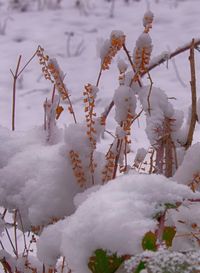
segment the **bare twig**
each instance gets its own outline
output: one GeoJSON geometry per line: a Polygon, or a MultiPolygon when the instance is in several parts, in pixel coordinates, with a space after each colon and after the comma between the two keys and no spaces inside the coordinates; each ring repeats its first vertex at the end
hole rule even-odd
{"type": "MultiPolygon", "coordinates": [[[[191,47],[191,42],[186,45],[182,47],[180,47],[170,54],[166,60],[166,57],[161,57],[157,62],[152,64],[148,67],[147,71],[146,71],[141,74],[141,78],[142,77],[153,69],[156,68],[156,67],[170,59],[171,59],[176,56],[190,49],[191,47]]],[[[193,45],[195,49],[199,44],[200,46],[200,39],[195,39],[194,41],[194,45],[193,45]]]]}
{"type": "Polygon", "coordinates": [[[16,68],[15,73],[14,73],[10,70],[13,77],[13,95],[12,110],[12,131],[16,130],[15,129],[15,115],[16,99],[16,84],[17,82],[19,69],[22,56],[20,55],[18,60],[16,68]]]}
{"type": "Polygon", "coordinates": [[[18,248],[17,233],[17,210],[15,210],[14,215],[14,238],[15,244],[16,256],[18,259],[18,248]]]}
{"type": "Polygon", "coordinates": [[[185,145],[185,149],[187,150],[191,145],[193,140],[193,136],[197,119],[197,106],[196,89],[196,85],[195,60],[194,55],[195,41],[193,38],[192,43],[190,49],[190,56],[189,56],[191,75],[191,82],[190,80],[191,88],[192,101],[191,120],[189,130],[187,138],[187,141],[185,145]]]}
{"type": "Polygon", "coordinates": [[[153,82],[149,72],[148,73],[148,79],[150,80],[150,84],[149,91],[147,98],[148,106],[148,112],[150,116],[151,114],[151,110],[150,101],[151,91],[152,93],[153,82]]]}
{"type": "Polygon", "coordinates": [[[99,72],[98,78],[96,84],[97,88],[98,87],[102,73],[102,66],[99,72]]]}
{"type": "MultiPolygon", "coordinates": [[[[123,44],[123,49],[125,52],[127,56],[132,68],[134,73],[136,73],[136,71],[135,67],[133,63],[130,55],[128,49],[127,49],[125,44],[123,44]]],[[[141,88],[142,86],[140,79],[139,81],[138,79],[138,83],[141,88]]],[[[134,78],[133,78],[130,84],[130,87],[132,85],[133,81],[134,78]]]]}
{"type": "Polygon", "coordinates": [[[38,47],[37,49],[30,59],[28,61],[22,68],[19,72],[17,76],[19,77],[23,72],[25,69],[27,67],[37,54],[38,50],[38,47]]]}
{"type": "Polygon", "coordinates": [[[11,238],[9,233],[7,227],[5,227],[5,230],[9,241],[12,247],[14,253],[17,257],[16,251],[11,238]]]}

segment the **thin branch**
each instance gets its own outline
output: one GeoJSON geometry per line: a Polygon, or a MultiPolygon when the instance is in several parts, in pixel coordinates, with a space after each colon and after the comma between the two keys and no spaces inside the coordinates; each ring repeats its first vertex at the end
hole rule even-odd
{"type": "Polygon", "coordinates": [[[17,210],[15,210],[14,215],[14,238],[15,244],[16,256],[18,259],[18,248],[17,233],[17,210]]]}
{"type": "Polygon", "coordinates": [[[28,61],[22,68],[17,75],[18,78],[21,74],[22,74],[26,67],[27,67],[37,54],[38,52],[38,47],[37,49],[30,59],[28,61]]]}
{"type": "Polygon", "coordinates": [[[18,209],[18,213],[20,222],[23,235],[24,245],[23,257],[25,255],[25,251],[28,255],[28,250],[26,240],[24,226],[22,220],[21,214],[19,210],[18,209]]]}
{"type": "MultiPolygon", "coordinates": [[[[176,56],[190,49],[191,47],[191,42],[186,45],[182,47],[180,47],[170,54],[166,60],[166,57],[161,57],[157,62],[152,64],[148,67],[147,71],[146,71],[141,74],[141,78],[142,77],[153,69],[156,68],[156,67],[170,59],[171,59],[176,56]]],[[[194,45],[193,45],[195,49],[199,44],[200,46],[200,39],[196,39],[195,41],[194,39],[194,45]]]]}
{"type": "Polygon", "coordinates": [[[149,92],[147,97],[148,107],[148,112],[151,117],[151,111],[150,113],[151,109],[150,102],[151,91],[152,93],[153,82],[149,72],[148,73],[148,78],[150,81],[150,85],[149,92]]]}
{"type": "Polygon", "coordinates": [[[5,226],[5,230],[9,241],[12,247],[14,253],[17,257],[16,251],[11,238],[7,228],[5,226]]]}
{"type": "Polygon", "coordinates": [[[15,115],[16,99],[16,85],[18,77],[18,73],[19,69],[22,56],[20,54],[17,64],[17,66],[15,71],[15,75],[11,70],[11,74],[14,75],[13,78],[13,94],[12,109],[12,131],[16,130],[15,129],[15,115]]]}
{"type": "Polygon", "coordinates": [[[195,41],[193,38],[192,43],[190,49],[190,56],[189,56],[191,75],[191,82],[190,80],[191,88],[192,101],[191,120],[189,130],[187,138],[187,141],[185,145],[185,149],[187,150],[191,145],[193,140],[193,136],[197,119],[197,106],[196,87],[195,62],[194,51],[195,45],[195,41]]]}
{"type": "Polygon", "coordinates": [[[102,73],[102,66],[99,72],[98,78],[96,83],[96,87],[98,87],[102,73]]]}
{"type": "MultiPolygon", "coordinates": [[[[134,73],[136,73],[136,71],[135,67],[133,63],[130,55],[128,49],[127,49],[125,44],[123,44],[123,49],[125,52],[127,56],[132,68],[134,73]]],[[[139,81],[138,79],[138,83],[141,88],[142,86],[140,79],[139,81]]],[[[130,86],[131,86],[133,82],[132,80],[130,86]]]]}
{"type": "Polygon", "coordinates": [[[133,119],[131,123],[131,125],[132,125],[134,121],[140,117],[144,110],[143,108],[133,119]]]}

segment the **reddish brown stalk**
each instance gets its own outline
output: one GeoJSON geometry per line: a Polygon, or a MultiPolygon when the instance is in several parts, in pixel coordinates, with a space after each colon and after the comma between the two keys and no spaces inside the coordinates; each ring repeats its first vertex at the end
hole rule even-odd
{"type": "Polygon", "coordinates": [[[55,83],[53,86],[52,99],[51,98],[52,104],[54,102],[55,92],[56,88],[55,83]]]}
{"type": "Polygon", "coordinates": [[[156,232],[157,240],[159,244],[158,247],[162,245],[163,241],[163,234],[165,226],[165,223],[166,209],[163,214],[159,217],[158,222],[158,228],[156,232]]]}
{"type": "Polygon", "coordinates": [[[15,115],[16,99],[16,87],[18,76],[19,69],[22,56],[20,55],[18,60],[15,72],[15,74],[11,71],[13,70],[10,70],[13,77],[13,94],[12,109],[12,131],[16,130],[15,129],[15,115]]]}
{"type": "MultiPolygon", "coordinates": [[[[153,64],[148,67],[147,71],[146,71],[142,73],[141,72],[141,77],[142,77],[153,69],[156,68],[156,67],[170,59],[171,59],[176,56],[190,49],[191,47],[191,42],[186,45],[182,47],[180,47],[172,53],[171,53],[167,59],[165,58],[167,57],[161,57],[157,62],[153,64]]],[[[193,43],[194,48],[197,48],[200,44],[200,39],[193,39],[194,41],[194,45],[193,43]]]]}
{"type": "Polygon", "coordinates": [[[1,259],[0,258],[1,265],[2,263],[3,268],[6,273],[8,272],[9,273],[13,273],[11,268],[9,264],[6,260],[5,258],[1,259]]]}
{"type": "Polygon", "coordinates": [[[151,115],[151,111],[150,98],[152,90],[153,84],[153,82],[149,72],[148,73],[148,78],[150,82],[150,86],[148,95],[147,99],[148,105],[148,111],[149,115],[151,115]]]}
{"type": "Polygon", "coordinates": [[[19,210],[18,211],[19,220],[20,222],[23,235],[24,245],[23,257],[25,255],[25,251],[27,253],[28,252],[26,240],[24,226],[22,220],[21,214],[19,210]]]}
{"type": "Polygon", "coordinates": [[[113,175],[112,179],[115,179],[116,177],[118,165],[118,163],[120,156],[121,151],[123,142],[123,139],[118,139],[117,146],[117,151],[118,149],[117,154],[115,158],[115,161],[113,175]]]}
{"type": "Polygon", "coordinates": [[[12,111],[12,131],[16,130],[15,129],[15,116],[16,100],[16,87],[17,81],[19,77],[30,63],[34,58],[37,54],[37,49],[36,51],[28,61],[21,69],[22,70],[18,70],[20,69],[20,65],[22,57],[21,55],[19,56],[15,72],[14,74],[12,70],[10,70],[10,71],[13,77],[13,94],[12,111]]]}
{"type": "Polygon", "coordinates": [[[7,211],[7,209],[4,209],[4,211],[2,215],[1,219],[4,219],[6,215],[7,211]]]}
{"type": "Polygon", "coordinates": [[[65,258],[64,256],[62,262],[61,273],[65,272],[64,271],[65,265],[65,258]]]}
{"type": "Polygon", "coordinates": [[[16,252],[16,251],[11,238],[9,233],[7,227],[5,227],[5,231],[11,246],[13,250],[13,252],[17,257],[16,252]]]}
{"type": "MultiPolygon", "coordinates": [[[[134,73],[136,73],[136,71],[135,67],[133,63],[130,55],[128,49],[127,49],[125,44],[123,44],[123,49],[125,52],[127,56],[132,68],[134,73]]],[[[140,79],[139,81],[138,79],[138,83],[141,88],[142,86],[140,79]]],[[[130,87],[132,85],[133,81],[133,79],[130,84],[130,87]]]]}
{"type": "Polygon", "coordinates": [[[191,79],[190,83],[191,87],[192,104],[191,117],[190,125],[186,143],[185,146],[186,151],[191,145],[193,140],[193,136],[197,119],[197,105],[196,86],[196,82],[195,63],[194,51],[195,45],[195,41],[193,38],[192,43],[190,49],[190,54],[189,59],[190,63],[191,79]]]}
{"type": "Polygon", "coordinates": [[[16,256],[18,259],[18,248],[17,233],[17,210],[15,210],[14,215],[14,238],[15,244],[16,256]]]}
{"type": "Polygon", "coordinates": [[[99,72],[98,78],[96,84],[97,88],[99,85],[100,80],[102,73],[102,66],[99,72]]]}
{"type": "Polygon", "coordinates": [[[153,170],[153,159],[155,151],[154,148],[151,153],[150,160],[150,165],[149,174],[152,174],[153,170]]]}

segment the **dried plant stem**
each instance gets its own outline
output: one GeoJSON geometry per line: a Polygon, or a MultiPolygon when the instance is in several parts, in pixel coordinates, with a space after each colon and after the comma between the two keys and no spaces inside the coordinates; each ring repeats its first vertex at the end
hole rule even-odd
{"type": "Polygon", "coordinates": [[[1,240],[0,239],[0,244],[3,250],[5,250],[4,246],[1,240]]]}
{"type": "Polygon", "coordinates": [[[165,226],[165,223],[166,209],[163,214],[159,217],[158,222],[158,228],[156,232],[157,238],[158,243],[159,243],[158,247],[162,245],[163,241],[163,234],[165,226]]]}
{"type": "Polygon", "coordinates": [[[0,261],[3,267],[5,273],[6,272],[7,273],[8,272],[9,273],[13,273],[11,268],[9,264],[6,260],[5,258],[1,259],[0,260],[0,261]]]}
{"type": "Polygon", "coordinates": [[[18,209],[18,214],[20,222],[23,235],[24,245],[23,257],[25,255],[25,251],[28,255],[28,250],[26,240],[24,226],[22,220],[21,214],[19,210],[18,209]]]}
{"type": "Polygon", "coordinates": [[[56,88],[55,83],[53,86],[52,97],[51,101],[53,104],[55,95],[56,88]]]}
{"type": "MultiPolygon", "coordinates": [[[[133,63],[130,55],[128,49],[127,49],[125,44],[123,44],[123,49],[125,52],[127,56],[132,68],[134,73],[136,73],[136,71],[135,67],[133,63]]],[[[139,81],[138,79],[138,83],[141,88],[142,86],[140,79],[139,81]]],[[[130,87],[132,85],[133,81],[133,79],[130,84],[130,87]]]]}
{"type": "Polygon", "coordinates": [[[16,256],[18,259],[18,248],[17,233],[17,210],[15,210],[14,215],[14,238],[15,244],[16,256]]]}
{"type": "Polygon", "coordinates": [[[13,94],[12,109],[12,131],[16,130],[15,129],[15,116],[16,100],[16,87],[18,76],[19,69],[22,56],[20,55],[18,60],[15,72],[15,74],[11,71],[13,70],[10,70],[13,77],[13,94]]]}
{"type": "MultiPolygon", "coordinates": [[[[161,64],[165,62],[169,59],[171,59],[176,56],[190,49],[191,47],[191,43],[190,43],[185,46],[180,48],[179,48],[169,55],[168,59],[164,58],[166,57],[161,57],[157,62],[149,66],[147,70],[139,75],[142,77],[155,68],[161,64]]],[[[108,109],[105,114],[105,116],[106,118],[109,114],[111,110],[114,105],[114,104],[113,100],[108,107],[107,109],[108,109]]],[[[196,39],[194,42],[194,48],[195,48],[200,45],[200,39],[196,39]]],[[[130,57],[129,61],[131,60],[131,62],[132,62],[131,58],[130,57]]],[[[128,51],[129,50],[126,51],[126,55],[128,51]]]]}
{"type": "Polygon", "coordinates": [[[156,149],[156,164],[155,162],[156,169],[156,173],[161,174],[163,174],[163,165],[164,149],[164,145],[162,140],[160,141],[159,142],[156,149]]]}
{"type": "Polygon", "coordinates": [[[9,241],[13,250],[14,253],[17,257],[16,252],[16,251],[13,243],[9,233],[7,227],[5,227],[5,231],[7,235],[9,241]]]}
{"type": "Polygon", "coordinates": [[[25,69],[35,57],[37,55],[38,49],[37,47],[37,50],[35,52],[27,62],[18,73],[18,77],[22,74],[25,69]]]}
{"type": "Polygon", "coordinates": [[[13,93],[12,110],[12,131],[16,130],[15,129],[15,116],[16,100],[16,87],[17,81],[19,77],[34,58],[37,54],[37,49],[36,51],[28,61],[21,69],[22,70],[18,70],[20,69],[20,65],[22,57],[21,55],[19,56],[15,72],[14,74],[12,70],[10,70],[10,71],[13,77],[13,93]]]}
{"type": "Polygon", "coordinates": [[[65,272],[64,271],[65,265],[65,255],[62,260],[61,273],[65,272]]]}
{"type": "Polygon", "coordinates": [[[102,73],[103,69],[102,71],[102,66],[99,72],[98,79],[97,77],[96,87],[100,86],[99,85],[100,80],[102,73]]]}
{"type": "Polygon", "coordinates": [[[149,91],[147,98],[148,106],[148,111],[149,115],[151,115],[151,111],[150,98],[152,90],[153,84],[153,82],[149,72],[148,73],[148,78],[150,82],[150,86],[149,91]]]}
{"type": "Polygon", "coordinates": [[[152,174],[153,170],[154,165],[153,167],[153,161],[155,150],[153,149],[151,153],[150,160],[150,165],[149,174],[152,174]]]}
{"type": "Polygon", "coordinates": [[[6,210],[5,208],[1,218],[3,220],[5,217],[7,212],[7,208],[6,210]]]}
{"type": "Polygon", "coordinates": [[[194,51],[195,45],[195,41],[193,38],[192,43],[190,49],[190,54],[189,59],[190,63],[191,77],[190,86],[191,84],[192,105],[191,116],[191,120],[188,134],[187,139],[185,146],[186,151],[191,145],[193,140],[193,136],[197,119],[197,106],[196,87],[195,62],[194,51]]]}
{"type": "MultiPolygon", "coordinates": [[[[186,51],[191,49],[191,42],[186,45],[182,47],[180,47],[169,55],[169,56],[166,60],[166,57],[162,57],[155,63],[151,64],[145,72],[141,73],[141,77],[142,77],[153,69],[156,68],[156,67],[170,59],[171,59],[176,56],[186,51]]],[[[200,39],[192,39],[194,40],[193,47],[194,48],[195,48],[200,45],[200,39]]]]}
{"type": "Polygon", "coordinates": [[[118,139],[117,146],[117,154],[115,158],[114,168],[113,175],[112,179],[115,179],[116,177],[118,165],[118,162],[120,157],[123,141],[123,139],[118,139]]]}
{"type": "Polygon", "coordinates": [[[173,144],[172,144],[173,142],[170,135],[166,138],[165,149],[165,176],[168,177],[172,177],[173,173],[173,144]]]}
{"type": "Polygon", "coordinates": [[[133,119],[131,123],[131,125],[132,125],[134,121],[138,119],[140,117],[144,110],[142,109],[133,119]]]}

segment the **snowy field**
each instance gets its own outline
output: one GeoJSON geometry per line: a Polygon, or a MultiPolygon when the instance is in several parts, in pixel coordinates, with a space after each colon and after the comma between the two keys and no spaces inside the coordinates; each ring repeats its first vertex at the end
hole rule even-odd
{"type": "MultiPolygon", "coordinates": [[[[31,11],[22,13],[9,11],[1,9],[1,25],[7,20],[6,34],[0,36],[1,43],[0,60],[0,118],[1,125],[11,128],[12,84],[12,76],[9,69],[15,70],[19,55],[22,54],[22,64],[28,60],[40,44],[49,56],[57,59],[62,69],[66,75],[65,82],[70,91],[72,101],[81,118],[83,114],[82,94],[84,85],[88,83],[95,84],[97,79],[100,65],[97,49],[101,39],[108,39],[112,30],[122,30],[126,36],[127,47],[132,54],[135,45],[135,41],[142,31],[142,18],[147,6],[146,1],[131,2],[125,5],[123,1],[117,0],[114,12],[114,17],[110,19],[110,4],[100,0],[93,1],[89,16],[82,14],[74,6],[74,0],[63,0],[62,9],[57,10],[31,11]],[[67,35],[70,31],[74,33],[70,45],[70,51],[72,56],[81,42],[84,49],[79,56],[68,57],[67,46],[67,35]]],[[[151,0],[150,5],[155,17],[153,28],[151,34],[153,45],[152,57],[170,49],[172,51],[199,36],[199,17],[200,9],[199,0],[182,1],[176,6],[173,1],[161,1],[157,4],[151,0]]],[[[24,72],[18,84],[16,107],[16,130],[26,130],[43,123],[43,102],[51,93],[51,84],[44,80],[41,74],[41,68],[36,58],[24,72]]],[[[176,98],[175,105],[186,112],[190,103],[190,74],[187,53],[175,58],[177,68],[183,83],[178,80],[172,62],[162,65],[151,72],[154,85],[166,91],[168,96],[176,98]]],[[[98,110],[100,114],[109,103],[118,84],[118,73],[115,60],[109,71],[104,72],[100,84],[100,91],[98,95],[98,110]]],[[[65,113],[60,125],[70,122],[70,117],[65,113]]],[[[197,80],[199,73],[200,65],[199,60],[197,52],[197,80]]],[[[108,124],[111,129],[112,124],[108,124]]],[[[144,82],[148,83],[144,78],[144,82]]]]}
{"type": "MultiPolygon", "coordinates": [[[[187,0],[183,1],[167,0],[156,1],[152,0],[131,1],[116,0],[112,16],[111,15],[111,3],[101,0],[88,0],[88,5],[85,10],[75,7],[75,0],[62,0],[60,9],[49,9],[39,10],[32,8],[25,12],[9,9],[8,0],[0,1],[0,16],[0,142],[0,205],[10,207],[19,206],[25,229],[49,224],[49,219],[56,215],[56,221],[72,214],[77,208],[78,212],[55,225],[45,230],[39,243],[39,257],[44,263],[53,265],[56,261],[58,253],[66,256],[75,273],[88,273],[88,268],[83,263],[97,247],[111,248],[113,253],[119,249],[123,255],[128,253],[137,254],[143,234],[156,226],[155,219],[149,219],[155,211],[155,204],[181,202],[186,198],[199,198],[199,193],[192,193],[187,186],[171,183],[171,187],[165,187],[167,179],[154,176],[152,181],[146,179],[145,175],[135,175],[137,191],[128,178],[122,178],[119,184],[113,187],[109,184],[99,190],[99,185],[91,190],[98,193],[90,196],[90,190],[82,194],[73,175],[69,159],[66,155],[77,149],[88,155],[88,146],[84,144],[86,136],[82,125],[68,127],[64,137],[60,129],[56,129],[53,146],[46,145],[42,130],[44,123],[44,101],[52,97],[52,83],[44,79],[38,59],[36,56],[19,77],[16,89],[16,110],[15,123],[16,131],[12,136],[8,130],[12,127],[12,100],[13,78],[11,71],[15,72],[18,59],[22,55],[21,68],[30,59],[40,45],[50,57],[56,59],[65,76],[64,81],[70,93],[70,98],[79,122],[85,120],[83,97],[84,86],[89,83],[95,86],[101,65],[100,50],[104,40],[108,38],[113,30],[121,30],[126,36],[126,45],[132,57],[137,38],[144,30],[142,18],[149,7],[154,14],[153,27],[150,32],[153,45],[151,61],[164,52],[171,52],[191,42],[193,38],[199,39],[200,9],[200,0],[187,0]],[[110,233],[125,233],[120,220],[126,221],[125,234],[115,242],[109,239],[110,233]],[[100,236],[110,216],[113,222],[105,232],[105,236],[100,236]],[[126,241],[134,237],[137,251],[126,241]],[[130,221],[131,216],[130,211],[136,211],[136,220],[130,221]],[[151,185],[163,194],[162,196],[153,191],[151,193],[151,185]],[[107,211],[105,218],[101,218],[100,210],[107,211]],[[74,244],[79,233],[85,235],[74,244]],[[92,233],[100,234],[93,240],[92,233]],[[102,208],[105,196],[109,197],[102,208]],[[123,187],[122,183],[127,183],[127,189],[123,187]],[[80,219],[85,219],[81,226],[80,219]],[[131,210],[124,215],[127,208],[131,210]],[[66,186],[66,177],[69,178],[66,186]],[[36,125],[38,129],[32,130],[36,125]],[[161,202],[163,195],[165,200],[161,202]],[[141,222],[145,224],[140,227],[141,222]],[[116,203],[116,208],[112,207],[116,203]]],[[[182,110],[185,116],[184,123],[187,123],[191,99],[189,51],[186,52],[158,66],[150,72],[154,87],[164,90],[169,100],[164,96],[163,101],[170,101],[176,110],[182,110]]],[[[120,58],[128,62],[126,54],[121,50],[113,60],[109,70],[103,71],[100,81],[95,110],[99,117],[112,100],[115,92],[119,85],[118,79],[119,73],[117,65],[120,58]]],[[[195,171],[199,171],[199,143],[197,143],[173,178],[180,184],[187,184],[195,171]]],[[[150,143],[144,130],[146,126],[145,113],[132,126],[132,144],[129,160],[134,158],[138,148],[149,149],[150,143]]],[[[97,169],[96,180],[98,185],[98,170],[104,163],[101,152],[106,152],[113,139],[117,122],[114,119],[114,109],[107,119],[107,130],[95,158],[99,165],[97,169]]],[[[57,123],[58,127],[62,129],[73,122],[72,115],[65,109],[57,123]]],[[[200,53],[195,49],[197,97],[200,98],[200,53]]],[[[185,207],[180,213],[182,218],[200,222],[200,218],[195,206],[192,215],[185,207]]],[[[175,250],[188,248],[189,240],[183,244],[177,239],[175,250]]],[[[197,122],[194,138],[194,144],[200,140],[200,126],[197,122]]],[[[174,212],[169,221],[173,222],[180,218],[174,212]]],[[[12,250],[5,235],[1,241],[12,250]]],[[[150,83],[145,75],[142,79],[144,86],[150,83]]],[[[183,228],[179,222],[178,227],[180,232],[186,232],[187,228],[183,228]]],[[[138,101],[135,113],[139,113],[141,106],[138,101]]],[[[22,233],[19,245],[23,244],[22,233]]],[[[87,160],[83,161],[83,166],[87,166],[87,160]]]]}

